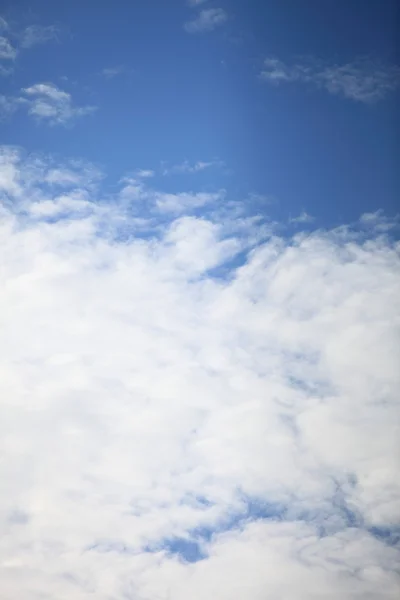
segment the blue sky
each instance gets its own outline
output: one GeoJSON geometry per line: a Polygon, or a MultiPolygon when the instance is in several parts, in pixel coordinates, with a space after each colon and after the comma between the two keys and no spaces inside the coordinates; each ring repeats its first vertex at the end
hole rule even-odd
{"type": "Polygon", "coordinates": [[[214,172],[205,175],[198,185],[221,186],[241,196],[253,193],[275,199],[268,212],[281,221],[307,210],[323,227],[356,220],[362,212],[373,212],[382,208],[392,217],[397,211],[396,146],[397,136],[395,110],[399,97],[395,89],[385,92],[373,104],[300,83],[273,85],[259,78],[265,58],[273,57],[290,65],[311,59],[321,61],[321,67],[349,65],[366,58],[375,66],[362,65],[354,77],[363,78],[371,72],[378,95],[381,86],[378,71],[389,72],[395,66],[395,2],[349,2],[311,1],[301,8],[294,2],[227,2],[220,5],[226,19],[211,31],[188,33],[183,26],[204,10],[215,10],[215,2],[190,7],[182,0],[159,2],[82,3],[24,2],[5,4],[3,12],[15,33],[32,24],[54,28],[54,39],[21,51],[12,74],[2,79],[4,94],[11,95],[39,82],[50,82],[71,94],[77,105],[95,105],[97,111],[72,128],[45,128],[21,113],[1,123],[4,142],[23,145],[28,151],[56,152],[82,157],[103,166],[112,179],[134,168],[156,168],[164,160],[172,164],[220,159],[225,162],[230,174],[214,172]],[[116,76],[101,75],[107,69],[116,76]]]}
{"type": "Polygon", "coordinates": [[[2,600],[56,598],[110,600],[223,600],[398,599],[400,467],[399,458],[400,262],[398,199],[398,116],[400,69],[396,54],[396,3],[354,0],[192,0],[22,1],[1,3],[0,26],[0,451],[0,478],[5,492],[0,499],[0,574],[2,600]]]}

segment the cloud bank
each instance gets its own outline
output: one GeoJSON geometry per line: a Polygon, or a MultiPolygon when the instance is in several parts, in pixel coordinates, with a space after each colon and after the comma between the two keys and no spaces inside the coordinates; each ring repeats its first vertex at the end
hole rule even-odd
{"type": "Polygon", "coordinates": [[[101,172],[75,160],[62,165],[43,157],[25,157],[19,149],[4,147],[0,156],[1,224],[1,312],[2,316],[0,398],[1,477],[5,491],[0,500],[0,574],[3,600],[39,598],[161,600],[236,600],[336,598],[397,599],[399,590],[399,321],[400,245],[379,231],[380,215],[364,219],[357,229],[317,230],[288,238],[272,233],[260,243],[249,244],[249,223],[256,239],[257,219],[241,218],[229,229],[212,214],[201,218],[187,212],[165,218],[145,180],[125,180],[112,198],[101,186],[101,172]],[[144,230],[138,214],[160,219],[152,230],[144,230]],[[137,208],[146,193],[152,208],[144,213],[137,208]]]}

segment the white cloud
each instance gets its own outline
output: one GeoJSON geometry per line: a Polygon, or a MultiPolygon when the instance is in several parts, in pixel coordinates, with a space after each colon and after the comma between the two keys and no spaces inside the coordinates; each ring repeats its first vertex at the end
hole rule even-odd
{"type": "Polygon", "coordinates": [[[16,57],[17,53],[16,49],[12,46],[8,39],[3,36],[0,36],[0,59],[3,60],[14,60],[16,57]]]}
{"type": "Polygon", "coordinates": [[[194,7],[203,4],[209,0],[187,0],[188,5],[194,7]]]}
{"type": "Polygon", "coordinates": [[[100,192],[88,190],[84,164],[75,164],[77,187],[69,191],[70,177],[49,176],[67,187],[61,192],[48,175],[68,168],[34,157],[23,159],[19,150],[6,147],[0,155],[0,195],[3,199],[0,239],[2,325],[0,379],[0,472],[4,492],[0,500],[0,572],[3,600],[40,598],[98,598],[258,600],[265,597],[301,600],[310,598],[397,599],[400,550],[395,538],[399,520],[399,460],[398,455],[400,246],[370,228],[368,237],[346,228],[300,234],[291,240],[272,235],[253,250],[227,278],[219,279],[210,271],[238,257],[244,246],[241,234],[226,234],[223,223],[187,215],[171,220],[155,236],[141,235],[127,204],[114,197],[99,203],[100,192]],[[190,564],[178,559],[167,540],[175,537],[190,540],[205,554],[203,560],[190,564]]]}
{"type": "Polygon", "coordinates": [[[105,78],[110,79],[111,79],[119,75],[121,75],[127,72],[127,70],[125,66],[121,65],[116,65],[118,66],[104,68],[101,73],[105,78]]]}
{"type": "Polygon", "coordinates": [[[163,167],[163,175],[177,174],[182,173],[195,173],[203,171],[209,168],[215,167],[219,167],[223,166],[223,161],[198,161],[192,164],[186,160],[181,163],[168,167],[163,167]]]}
{"type": "Polygon", "coordinates": [[[0,16],[0,31],[7,31],[9,28],[9,26],[7,22],[4,18],[0,16]]]}
{"type": "Polygon", "coordinates": [[[163,193],[157,192],[155,197],[156,207],[162,211],[178,213],[205,206],[205,205],[218,202],[223,199],[225,195],[224,190],[222,190],[216,193],[209,193],[203,192],[195,193],[191,192],[177,193],[174,194],[170,193],[163,193]]]}
{"type": "Polygon", "coordinates": [[[299,224],[312,223],[315,219],[305,211],[303,211],[300,215],[296,217],[290,218],[290,222],[299,224]]]}
{"type": "Polygon", "coordinates": [[[2,95],[0,95],[0,119],[4,119],[12,115],[24,102],[20,98],[2,95]]]}
{"type": "Polygon", "coordinates": [[[277,85],[283,83],[296,82],[310,84],[323,89],[334,95],[340,95],[351,100],[366,103],[378,102],[400,85],[400,68],[396,66],[385,66],[365,61],[354,62],[342,65],[332,65],[315,62],[301,63],[289,65],[273,56],[264,60],[264,67],[261,73],[261,78],[269,83],[277,85]]]}
{"type": "Polygon", "coordinates": [[[143,179],[141,178],[147,179],[152,177],[156,174],[155,173],[153,170],[147,169],[140,169],[135,172],[135,176],[138,178],[143,179]]]}
{"type": "MultiPolygon", "coordinates": [[[[13,63],[17,56],[17,50],[13,46],[9,40],[4,36],[0,35],[0,75],[5,76],[11,74],[13,71],[13,63]]],[[[6,29],[7,24],[3,19],[4,26],[0,28],[1,29],[6,29]]]]}
{"type": "Polygon", "coordinates": [[[40,83],[22,90],[28,99],[28,113],[40,120],[46,121],[51,125],[66,125],[72,122],[77,118],[90,114],[97,109],[93,106],[88,106],[78,107],[73,105],[71,94],[61,90],[53,84],[40,83]]]}
{"type": "Polygon", "coordinates": [[[185,23],[184,28],[188,33],[201,33],[211,31],[226,22],[228,17],[226,12],[221,8],[213,8],[209,9],[205,9],[200,11],[197,17],[192,20],[185,23]]]}
{"type": "Polygon", "coordinates": [[[144,180],[151,178],[155,173],[150,170],[138,170],[131,176],[122,179],[123,186],[120,192],[120,198],[137,209],[142,212],[146,210],[150,213],[188,213],[198,208],[208,205],[217,205],[225,198],[225,190],[221,190],[212,193],[208,192],[182,192],[170,193],[150,188],[146,185],[144,180]]]}
{"type": "Polygon", "coordinates": [[[58,35],[58,31],[56,27],[52,25],[48,26],[32,25],[27,27],[26,27],[21,36],[21,47],[26,49],[38,45],[44,44],[48,42],[53,40],[57,40],[58,35]]]}

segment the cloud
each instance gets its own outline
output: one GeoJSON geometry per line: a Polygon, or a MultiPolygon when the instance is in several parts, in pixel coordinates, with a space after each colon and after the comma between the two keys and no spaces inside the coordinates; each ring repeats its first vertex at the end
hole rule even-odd
{"type": "Polygon", "coordinates": [[[145,209],[149,214],[153,213],[187,213],[208,205],[212,205],[216,206],[225,198],[225,190],[220,190],[214,193],[204,192],[182,192],[170,193],[150,188],[146,184],[145,180],[154,176],[154,171],[148,170],[137,170],[132,177],[131,175],[122,179],[123,186],[120,192],[120,197],[126,202],[131,202],[135,203],[138,211],[142,213],[145,209]]]}
{"type": "Polygon", "coordinates": [[[19,40],[19,48],[13,46],[9,38],[0,34],[0,75],[8,75],[12,73],[14,67],[13,63],[17,58],[19,51],[30,48],[35,45],[42,44],[57,38],[58,31],[56,27],[52,26],[46,26],[32,25],[27,27],[23,32],[13,31],[9,26],[6,20],[0,17],[0,31],[6,32],[13,37],[19,40]]]}
{"type": "Polygon", "coordinates": [[[44,44],[48,42],[48,41],[57,40],[58,32],[57,28],[52,25],[48,26],[33,25],[26,27],[21,36],[21,47],[26,49],[38,45],[44,44]]]}
{"type": "Polygon", "coordinates": [[[188,5],[194,7],[203,4],[209,0],[187,0],[187,3],[188,5]]]}
{"type": "Polygon", "coordinates": [[[182,173],[195,173],[203,171],[209,168],[223,166],[224,163],[221,161],[198,161],[192,164],[186,160],[179,164],[168,167],[163,167],[163,175],[177,174],[182,173]]]}
{"type": "Polygon", "coordinates": [[[196,18],[192,20],[185,23],[184,28],[188,33],[201,33],[211,31],[226,22],[228,17],[226,12],[221,8],[214,8],[208,9],[201,10],[196,18]]]}
{"type": "Polygon", "coordinates": [[[20,98],[13,97],[2,95],[0,95],[0,120],[3,120],[11,116],[14,112],[20,108],[23,103],[20,98]]]}
{"type": "Polygon", "coordinates": [[[101,73],[105,78],[110,79],[111,79],[119,75],[121,75],[127,72],[127,68],[122,65],[112,67],[104,68],[101,73]]]}
{"type": "Polygon", "coordinates": [[[331,94],[341,96],[354,101],[365,103],[373,103],[382,99],[399,86],[400,80],[400,68],[396,66],[385,66],[366,61],[361,61],[340,65],[330,65],[316,62],[300,63],[289,65],[276,58],[272,57],[264,60],[264,68],[260,75],[263,80],[271,84],[278,85],[284,83],[299,83],[308,84],[323,89],[331,94]]]}
{"type": "Polygon", "coordinates": [[[3,36],[0,36],[0,59],[3,60],[14,60],[16,57],[17,53],[16,49],[12,46],[8,39],[3,36]]]}
{"type": "Polygon", "coordinates": [[[303,211],[299,216],[292,218],[290,218],[290,223],[295,223],[299,224],[312,223],[315,219],[305,211],[303,211]]]}
{"type": "MultiPolygon", "coordinates": [[[[5,36],[0,36],[0,75],[6,76],[12,73],[13,69],[13,63],[17,56],[17,50],[5,36]]],[[[7,23],[3,19],[2,21],[0,29],[6,29],[7,23]]]]}
{"type": "Polygon", "coordinates": [[[5,147],[0,154],[1,241],[1,297],[0,435],[2,495],[0,501],[0,564],[3,599],[40,597],[99,598],[256,600],[266,598],[311,598],[397,598],[399,590],[399,461],[398,457],[399,365],[398,305],[400,274],[400,245],[369,226],[302,233],[290,239],[273,234],[249,250],[240,233],[227,232],[224,223],[206,216],[174,215],[153,234],[143,233],[123,196],[107,196],[100,186],[89,187],[91,166],[76,162],[61,164],[5,147]],[[218,274],[223,265],[228,269],[228,276],[218,274]]]}
{"type": "Polygon", "coordinates": [[[39,120],[47,122],[51,125],[66,125],[71,123],[77,118],[90,114],[96,110],[96,107],[90,106],[77,107],[73,105],[71,95],[53,84],[39,83],[22,90],[27,97],[28,113],[39,120]]]}

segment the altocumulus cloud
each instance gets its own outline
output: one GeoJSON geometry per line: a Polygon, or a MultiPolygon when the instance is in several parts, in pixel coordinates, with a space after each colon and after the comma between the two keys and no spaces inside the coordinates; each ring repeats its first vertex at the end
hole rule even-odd
{"type": "MultiPolygon", "coordinates": [[[[151,233],[136,225],[135,197],[126,192],[127,181],[113,199],[102,200],[101,175],[92,166],[74,162],[58,165],[41,158],[25,158],[18,149],[4,148],[1,155],[1,354],[1,479],[7,492],[0,499],[2,599],[60,598],[191,599],[239,600],[332,598],[398,598],[399,530],[398,397],[400,246],[375,230],[381,216],[365,219],[369,231],[344,227],[283,238],[273,234],[249,250],[241,234],[227,231],[215,218],[173,214],[151,233]],[[246,258],[230,268],[229,277],[218,277],[214,270],[246,250],[246,258]]],[[[157,193],[150,214],[157,215],[157,193]]],[[[143,194],[143,179],[135,194],[143,194]]]]}

